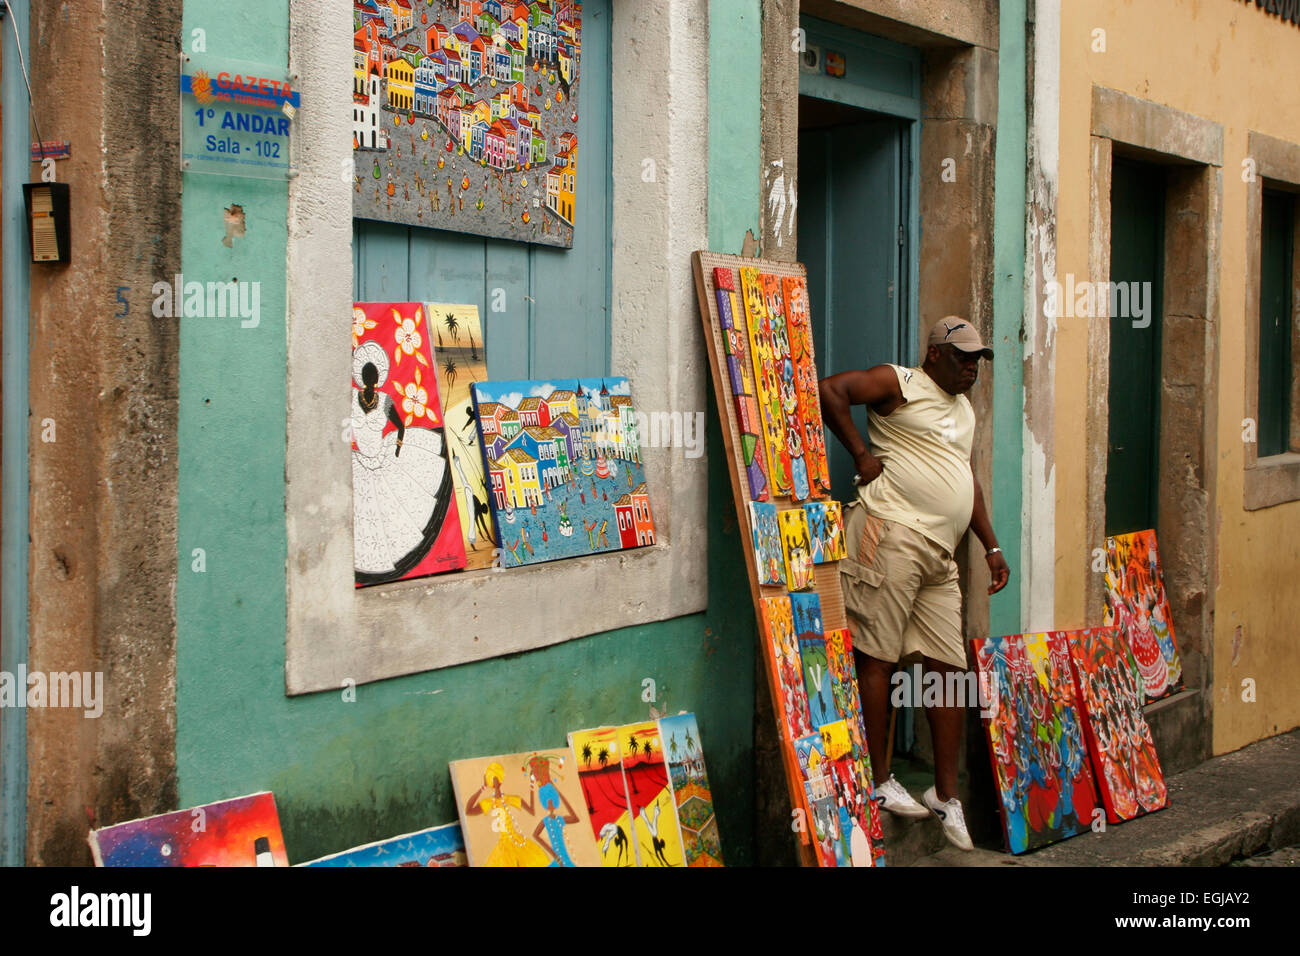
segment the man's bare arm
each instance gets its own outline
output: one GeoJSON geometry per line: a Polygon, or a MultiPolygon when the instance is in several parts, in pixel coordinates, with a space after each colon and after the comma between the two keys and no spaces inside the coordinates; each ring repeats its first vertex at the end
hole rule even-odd
{"type": "Polygon", "coordinates": [[[880,365],[866,370],[857,370],[840,373],[821,380],[819,386],[823,420],[850,454],[859,477],[859,484],[866,484],[878,477],[883,469],[882,463],[870,453],[868,445],[853,422],[851,411],[853,405],[865,404],[881,415],[887,415],[904,402],[898,383],[896,371],[888,365],[880,365]]]}
{"type": "MultiPolygon", "coordinates": [[[[987,551],[999,546],[989,518],[981,486],[977,478],[973,478],[974,482],[974,502],[970,528],[977,536],[987,551]]],[[[1004,588],[1009,578],[1009,566],[1000,550],[992,554],[985,554],[992,579],[989,589],[990,596],[1004,588]]]]}

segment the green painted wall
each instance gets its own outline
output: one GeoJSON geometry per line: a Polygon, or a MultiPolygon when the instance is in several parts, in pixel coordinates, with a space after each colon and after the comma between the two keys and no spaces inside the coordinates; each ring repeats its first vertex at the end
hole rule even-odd
{"type": "Polygon", "coordinates": [[[994,437],[993,482],[990,505],[995,532],[1011,568],[1011,576],[1004,590],[990,599],[990,633],[994,635],[1021,633],[1021,583],[1023,570],[1019,565],[1022,529],[1023,433],[1024,412],[1022,324],[1025,246],[1026,92],[1026,0],[1002,0],[1000,9],[998,117],[996,139],[994,250],[994,376],[993,417],[994,437]]]}
{"type": "MultiPolygon", "coordinates": [[[[752,729],[755,626],[722,456],[711,453],[709,475],[709,611],[660,624],[619,630],[541,650],[359,687],[353,704],[334,692],[287,699],[283,689],[286,545],[284,515],[285,345],[284,307],[287,186],[186,174],[182,266],[188,278],[260,280],[262,321],[256,330],[225,320],[183,320],[181,333],[177,745],[180,804],[188,806],[263,789],[274,791],[292,863],[456,817],[447,764],[452,759],[560,745],[570,729],[645,717],[642,679],[655,679],[660,707],[693,709],[699,718],[714,787],[724,853],[732,864],[752,861],[752,729]],[[223,247],[222,210],[234,202],[247,210],[247,236],[223,247]],[[205,549],[206,572],[192,571],[194,548],[205,549]]],[[[713,4],[728,34],[720,43],[743,54],[710,79],[710,91],[748,85],[753,91],[728,105],[749,112],[723,166],[711,164],[709,221],[715,248],[737,252],[744,228],[758,226],[758,2],[713,4]]],[[[287,3],[207,0],[185,5],[185,37],[197,26],[207,30],[208,53],[283,64],[288,57],[287,3]]],[[[709,448],[721,449],[716,410],[709,407],[709,448]]]]}

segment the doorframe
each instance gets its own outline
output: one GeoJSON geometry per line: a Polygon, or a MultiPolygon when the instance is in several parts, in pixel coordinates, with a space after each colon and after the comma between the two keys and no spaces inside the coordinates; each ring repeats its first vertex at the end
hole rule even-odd
{"type": "Polygon", "coordinates": [[[881,38],[829,21],[801,14],[798,19],[808,47],[819,47],[824,55],[828,43],[848,58],[857,54],[895,62],[891,80],[897,86],[895,91],[883,89],[884,84],[874,85],[852,82],[849,77],[833,78],[823,73],[798,72],[798,95],[840,103],[904,121],[903,130],[906,167],[901,178],[900,201],[904,213],[906,259],[900,271],[901,282],[898,339],[903,354],[897,357],[902,364],[910,364],[911,350],[920,341],[919,324],[920,214],[918,177],[921,166],[922,56],[919,48],[881,38]]]}
{"type": "MultiPolygon", "coordinates": [[[[1109,282],[1112,166],[1115,151],[1168,168],[1165,202],[1160,409],[1158,467],[1161,477],[1156,531],[1182,665],[1185,690],[1146,708],[1166,773],[1197,764],[1209,756],[1215,593],[1220,302],[1218,284],[1222,203],[1223,125],[1106,87],[1093,86],[1091,106],[1089,280],[1109,282]]],[[[1110,325],[1108,296],[1097,296],[1101,316],[1089,320],[1086,425],[1086,539],[1090,544],[1077,559],[1087,563],[1084,579],[1098,582],[1086,590],[1085,611],[1087,621],[1103,621],[1103,587],[1093,569],[1096,550],[1105,546],[1105,494],[1107,459],[1110,325]]]]}

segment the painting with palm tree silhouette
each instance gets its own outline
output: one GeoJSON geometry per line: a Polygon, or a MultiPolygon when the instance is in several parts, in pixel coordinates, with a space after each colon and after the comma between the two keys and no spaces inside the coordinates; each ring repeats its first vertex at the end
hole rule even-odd
{"type": "Polygon", "coordinates": [[[591,826],[604,867],[637,867],[631,809],[629,804],[621,760],[622,739],[621,728],[607,727],[571,732],[568,737],[591,826]]]}
{"type": "Polygon", "coordinates": [[[496,867],[595,867],[601,865],[571,755],[565,749],[543,750],[452,761],[450,769],[469,865],[496,867]]]}
{"type": "Polygon", "coordinates": [[[711,794],[698,725],[694,714],[685,713],[659,719],[659,733],[681,829],[684,856],[687,866],[722,866],[723,862],[711,794]]]}
{"type": "Polygon", "coordinates": [[[676,805],[669,783],[668,771],[662,750],[662,742],[657,721],[648,721],[619,728],[619,734],[624,743],[621,759],[629,804],[633,814],[633,826],[638,863],[644,867],[685,866],[676,805]]]}
{"type": "Polygon", "coordinates": [[[488,379],[487,353],[478,308],[472,304],[425,303],[425,310],[435,342],[434,353],[438,386],[444,412],[445,432],[466,558],[466,570],[492,567],[494,550],[497,546],[475,416],[471,385],[488,379]]]}

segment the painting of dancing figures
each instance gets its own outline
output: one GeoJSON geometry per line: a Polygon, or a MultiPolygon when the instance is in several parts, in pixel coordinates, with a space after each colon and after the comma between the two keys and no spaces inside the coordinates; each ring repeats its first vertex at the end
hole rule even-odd
{"type": "Polygon", "coordinates": [[[355,303],[353,313],[353,385],[349,420],[352,458],[354,562],[356,587],[430,575],[465,567],[465,554],[447,453],[435,374],[431,362],[427,317],[420,303],[355,303]]]}

